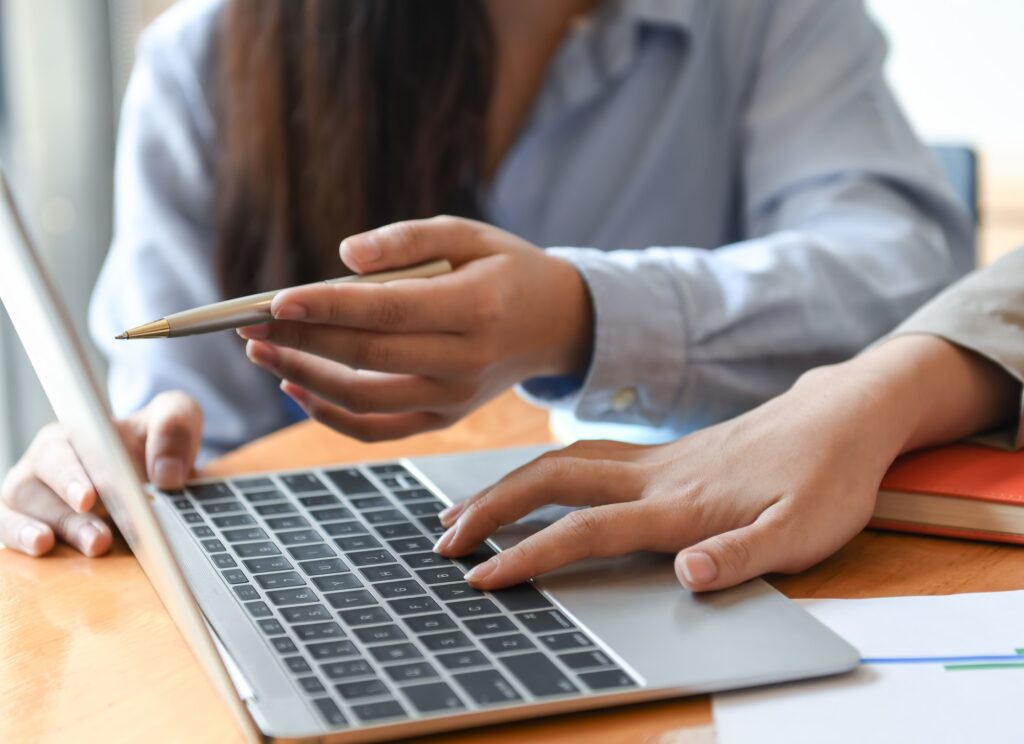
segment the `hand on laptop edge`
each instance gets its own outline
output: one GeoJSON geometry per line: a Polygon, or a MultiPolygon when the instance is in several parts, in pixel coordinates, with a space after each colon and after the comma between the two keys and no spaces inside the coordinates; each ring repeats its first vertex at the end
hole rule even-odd
{"type": "MultiPolygon", "coordinates": [[[[105,554],[112,545],[112,534],[108,525],[92,511],[97,504],[97,493],[67,438],[65,430],[58,424],[50,424],[39,432],[25,454],[9,472],[0,489],[0,543],[30,555],[43,555],[52,550],[58,537],[89,557],[105,554]]],[[[197,403],[183,393],[171,392],[158,395],[147,407],[117,424],[139,472],[148,473],[150,480],[165,490],[180,488],[191,471],[201,442],[202,414],[197,403]]]]}

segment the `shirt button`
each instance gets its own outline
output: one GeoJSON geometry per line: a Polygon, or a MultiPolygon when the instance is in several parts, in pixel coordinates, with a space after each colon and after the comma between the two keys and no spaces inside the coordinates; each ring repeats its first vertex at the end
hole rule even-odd
{"type": "Polygon", "coordinates": [[[611,403],[611,407],[613,411],[620,413],[624,412],[633,407],[636,401],[637,395],[637,390],[633,387],[626,387],[619,390],[612,399],[611,403]]]}

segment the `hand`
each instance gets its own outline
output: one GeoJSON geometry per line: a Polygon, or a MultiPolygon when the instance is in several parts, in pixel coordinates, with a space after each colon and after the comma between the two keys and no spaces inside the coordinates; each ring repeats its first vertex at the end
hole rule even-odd
{"type": "Polygon", "coordinates": [[[575,267],[498,228],[465,219],[438,217],[433,219],[398,223],[346,239],[340,246],[341,259],[357,273],[375,272],[447,257],[456,269],[449,275],[379,284],[313,285],[281,291],[271,307],[278,322],[240,329],[250,359],[283,379],[282,388],[312,417],[344,433],[365,440],[396,438],[447,426],[513,384],[534,376],[582,373],[589,361],[592,329],[590,298],[575,267]]]}
{"type": "MultiPolygon", "coordinates": [[[[31,555],[42,555],[53,549],[57,536],[89,557],[107,553],[113,541],[108,524],[91,511],[98,503],[97,492],[72,448],[61,424],[50,424],[41,430],[19,462],[10,470],[0,489],[0,543],[31,555]]],[[[140,472],[144,472],[160,488],[170,490],[181,488],[193,466],[201,442],[202,414],[197,402],[182,393],[163,393],[132,417],[118,422],[119,432],[140,472]]]]}
{"type": "Polygon", "coordinates": [[[451,558],[466,554],[497,529],[550,502],[584,508],[571,513],[470,571],[466,579],[479,589],[494,589],[523,581],[576,560],[643,550],[678,552],[674,568],[681,583],[692,590],[713,590],[732,586],[766,572],[799,572],[832,554],[863,528],[873,512],[879,481],[909,434],[902,423],[913,421],[905,405],[914,396],[884,396],[875,375],[841,374],[829,369],[806,376],[790,392],[740,417],[661,446],[640,446],[604,441],[581,442],[538,458],[467,501],[449,508],[439,516],[447,529],[434,550],[451,558]]]}

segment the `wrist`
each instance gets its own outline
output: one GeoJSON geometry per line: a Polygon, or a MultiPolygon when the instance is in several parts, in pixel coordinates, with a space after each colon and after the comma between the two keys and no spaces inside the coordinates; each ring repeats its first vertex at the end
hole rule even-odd
{"type": "Polygon", "coordinates": [[[554,284],[552,295],[559,302],[550,315],[550,341],[540,365],[539,375],[564,376],[572,375],[583,377],[589,367],[594,344],[594,310],[589,290],[582,276],[573,264],[560,258],[549,257],[554,284]]]}

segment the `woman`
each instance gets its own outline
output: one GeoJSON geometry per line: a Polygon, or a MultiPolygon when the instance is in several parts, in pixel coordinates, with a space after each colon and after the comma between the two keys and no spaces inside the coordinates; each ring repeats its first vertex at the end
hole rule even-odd
{"type": "MultiPolygon", "coordinates": [[[[147,32],[123,108],[119,148],[116,236],[93,304],[92,325],[111,362],[111,398],[150,476],[162,488],[181,485],[200,445],[212,455],[288,422],[274,378],[313,416],[362,439],[396,437],[448,424],[515,383],[537,403],[568,410],[580,420],[628,423],[677,434],[729,418],[777,394],[811,366],[843,359],[883,333],[964,269],[970,246],[967,218],[905,123],[882,81],[883,41],[856,1],[805,3],[499,0],[421,3],[382,0],[183,3],[147,32]],[[342,260],[358,272],[444,255],[458,267],[450,277],[371,288],[283,293],[274,306],[281,322],[247,330],[249,363],[228,339],[214,336],[158,344],[113,344],[112,335],[141,320],[227,296],[337,275],[336,237],[356,234],[342,244],[342,260]]],[[[7,500],[39,535],[23,549],[44,552],[59,534],[89,553],[105,550],[110,532],[86,511],[96,496],[57,430],[50,430],[17,467],[7,500]]]]}

